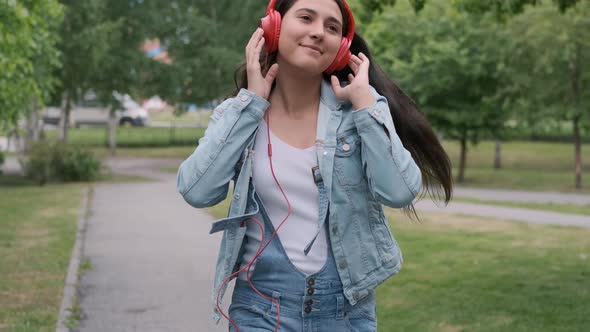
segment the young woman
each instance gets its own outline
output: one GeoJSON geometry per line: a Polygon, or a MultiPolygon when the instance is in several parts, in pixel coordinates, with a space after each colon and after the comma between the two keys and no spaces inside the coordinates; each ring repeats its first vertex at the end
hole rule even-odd
{"type": "Polygon", "coordinates": [[[224,231],[220,249],[212,298],[215,320],[219,322],[220,314],[229,319],[231,331],[331,331],[377,331],[374,289],[401,269],[401,251],[388,226],[382,205],[414,212],[412,203],[421,191],[441,194],[448,203],[452,192],[451,169],[449,159],[426,119],[413,102],[373,62],[366,44],[354,31],[354,18],[344,0],[272,0],[265,17],[246,46],[246,60],[236,94],[217,107],[211,117],[209,125],[196,150],[179,168],[176,186],[186,201],[197,208],[215,205],[226,198],[230,180],[235,182],[228,218],[214,222],[211,232],[224,231]],[[228,317],[219,306],[229,280],[235,278],[236,282],[228,317]]]}

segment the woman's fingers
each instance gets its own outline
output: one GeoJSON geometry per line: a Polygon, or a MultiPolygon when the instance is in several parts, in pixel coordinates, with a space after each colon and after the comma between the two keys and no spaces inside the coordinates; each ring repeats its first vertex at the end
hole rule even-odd
{"type": "Polygon", "coordinates": [[[257,60],[257,62],[260,57],[261,50],[265,43],[265,41],[264,37],[261,37],[258,41],[258,42],[255,49],[255,55],[257,60]]]}
{"type": "Polygon", "coordinates": [[[353,54],[351,57],[349,64],[350,67],[355,75],[357,75],[359,71],[360,67],[363,62],[359,57],[353,54]]]}
{"type": "Polygon", "coordinates": [[[368,70],[370,63],[369,59],[361,52],[359,54],[359,60],[361,60],[361,62],[359,65],[359,70],[362,66],[362,69],[366,69],[368,72],[368,70]]]}
{"type": "Polygon", "coordinates": [[[272,84],[278,73],[279,65],[276,63],[269,68],[269,69],[266,75],[265,79],[268,84],[272,84]]]}
{"type": "Polygon", "coordinates": [[[332,75],[331,77],[331,81],[332,87],[336,96],[338,97],[342,95],[342,92],[343,88],[342,88],[338,79],[336,76],[332,75]]]}
{"type": "Polygon", "coordinates": [[[261,49],[264,44],[263,31],[262,29],[258,28],[253,34],[251,38],[246,47],[246,54],[247,70],[252,74],[259,73],[260,69],[260,65],[259,61],[261,49]]]}
{"type": "Polygon", "coordinates": [[[252,35],[246,47],[246,51],[250,50],[257,44],[259,40],[262,35],[262,30],[261,28],[257,28],[252,35]]]}

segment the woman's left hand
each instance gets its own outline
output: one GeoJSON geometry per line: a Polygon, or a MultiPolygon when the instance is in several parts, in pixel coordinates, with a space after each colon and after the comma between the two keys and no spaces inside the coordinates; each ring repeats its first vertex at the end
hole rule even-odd
{"type": "Polygon", "coordinates": [[[354,74],[348,74],[349,84],[345,87],[341,87],[340,83],[337,77],[333,75],[331,77],[332,86],[336,96],[337,97],[342,100],[348,100],[352,103],[354,108],[357,110],[372,106],[376,101],[369,87],[369,80],[368,73],[370,61],[363,53],[359,53],[359,57],[353,54],[350,59],[349,66],[352,70],[354,74]]]}

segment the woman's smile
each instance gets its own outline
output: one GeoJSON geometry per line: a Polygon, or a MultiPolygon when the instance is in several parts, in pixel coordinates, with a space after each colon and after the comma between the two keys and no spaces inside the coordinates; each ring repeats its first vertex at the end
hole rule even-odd
{"type": "Polygon", "coordinates": [[[319,55],[322,55],[323,53],[319,47],[311,45],[300,45],[304,48],[311,51],[312,52],[319,55]]]}

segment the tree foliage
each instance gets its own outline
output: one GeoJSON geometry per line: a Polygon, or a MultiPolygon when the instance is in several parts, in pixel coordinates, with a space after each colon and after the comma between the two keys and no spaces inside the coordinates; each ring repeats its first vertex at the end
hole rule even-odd
{"type": "Polygon", "coordinates": [[[57,31],[62,19],[63,9],[57,0],[27,1],[1,0],[0,5],[0,127],[14,126],[20,117],[30,109],[33,99],[40,103],[46,102],[57,82],[54,71],[60,64],[59,54],[57,47],[58,36],[57,31]]]}

